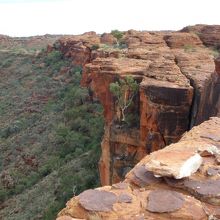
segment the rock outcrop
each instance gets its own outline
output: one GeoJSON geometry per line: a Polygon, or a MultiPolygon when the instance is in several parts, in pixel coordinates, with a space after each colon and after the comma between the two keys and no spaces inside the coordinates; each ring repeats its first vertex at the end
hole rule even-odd
{"type": "MultiPolygon", "coordinates": [[[[105,131],[102,143],[102,155],[100,161],[100,173],[102,185],[112,184],[122,180],[127,172],[147,154],[160,149],[179,140],[184,132],[206,120],[211,116],[215,116],[220,114],[220,85],[219,60],[214,61],[213,50],[205,46],[211,44],[205,43],[204,39],[194,33],[178,32],[140,32],[131,30],[123,33],[123,37],[118,41],[115,37],[110,34],[104,34],[100,36],[93,32],[86,33],[82,35],[61,38],[57,43],[60,49],[66,57],[70,57],[75,65],[79,65],[83,66],[82,86],[90,87],[91,92],[91,96],[95,102],[97,98],[102,104],[104,109],[105,123],[105,131]],[[133,105],[127,110],[126,114],[131,118],[131,122],[126,124],[117,121],[118,109],[113,96],[109,89],[110,83],[114,82],[120,78],[123,78],[128,75],[132,76],[139,83],[139,90],[133,101],[133,105]]],[[[219,39],[216,37],[215,42],[219,39]]]]}
{"type": "Polygon", "coordinates": [[[113,185],[99,188],[92,190],[88,190],[73,198],[68,202],[66,206],[59,214],[59,219],[92,219],[119,220],[137,219],[135,220],[146,219],[150,220],[157,219],[177,219],[186,220],[190,219],[207,220],[220,218],[220,118],[214,117],[209,120],[193,128],[188,132],[185,133],[178,143],[170,145],[164,148],[144,157],[126,176],[124,181],[113,185]],[[179,175],[183,166],[188,169],[182,169],[184,175],[179,175]]]}
{"type": "Polygon", "coordinates": [[[198,24],[200,25],[188,26],[186,27],[181,30],[181,32],[189,32],[194,33],[199,36],[199,37],[204,44],[205,45],[209,47],[212,47],[216,49],[220,49],[220,25],[206,25],[198,24]]]}

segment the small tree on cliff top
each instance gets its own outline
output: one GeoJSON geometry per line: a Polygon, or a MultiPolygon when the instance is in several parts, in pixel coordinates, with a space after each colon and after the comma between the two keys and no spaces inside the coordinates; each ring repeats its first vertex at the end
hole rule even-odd
{"type": "Polygon", "coordinates": [[[125,79],[118,79],[120,80],[110,84],[110,90],[116,98],[116,103],[118,106],[121,114],[120,121],[126,121],[125,114],[125,110],[131,105],[132,101],[138,90],[138,85],[136,81],[130,76],[126,76],[125,79]]]}

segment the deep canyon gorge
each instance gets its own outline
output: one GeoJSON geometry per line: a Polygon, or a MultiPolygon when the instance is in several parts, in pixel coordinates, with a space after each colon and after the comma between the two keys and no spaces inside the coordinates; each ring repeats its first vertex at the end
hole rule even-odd
{"type": "MultiPolygon", "coordinates": [[[[0,158],[0,219],[18,220],[28,219],[87,220],[130,220],[177,219],[216,220],[220,218],[220,25],[195,25],[186,27],[179,31],[138,31],[134,30],[122,31],[115,30],[110,33],[98,34],[92,31],[79,35],[49,35],[24,38],[16,38],[0,35],[0,146],[2,154],[0,158]],[[114,83],[124,82],[130,76],[138,86],[130,104],[124,112],[127,120],[121,120],[122,114],[117,98],[109,88],[114,83]]],[[[125,102],[131,92],[128,88],[123,95],[125,102]]]]}
{"type": "Polygon", "coordinates": [[[220,26],[195,25],[197,26],[187,27],[177,32],[167,31],[151,32],[128,30],[119,39],[111,34],[104,34],[100,36],[93,32],[89,32],[79,36],[65,37],[58,40],[59,48],[65,56],[71,58],[74,64],[83,66],[83,76],[80,84],[91,89],[91,99],[97,99],[103,104],[105,121],[104,134],[101,145],[102,153],[99,164],[100,177],[103,187],[92,190],[88,190],[75,197],[68,202],[66,208],[59,213],[59,219],[147,219],[218,219],[220,215],[219,202],[219,153],[220,129],[219,118],[209,118],[215,116],[220,117],[220,61],[215,53],[219,51],[220,39],[220,26]],[[131,76],[139,83],[139,90],[134,100],[134,104],[126,113],[135,116],[135,123],[130,126],[118,122],[118,110],[116,101],[109,89],[109,85],[117,80],[125,78],[127,75],[131,76]]]}

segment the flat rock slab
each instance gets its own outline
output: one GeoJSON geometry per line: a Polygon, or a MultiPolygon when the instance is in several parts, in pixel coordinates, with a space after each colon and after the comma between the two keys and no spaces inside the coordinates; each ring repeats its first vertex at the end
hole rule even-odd
{"type": "Polygon", "coordinates": [[[210,180],[200,181],[192,180],[188,180],[184,182],[185,187],[190,191],[191,191],[199,195],[199,196],[208,197],[219,197],[220,195],[220,179],[216,179],[218,180],[210,180]]]}
{"type": "Polygon", "coordinates": [[[121,194],[120,194],[118,198],[118,202],[123,203],[131,203],[132,202],[132,198],[129,194],[123,193],[121,194]]]}
{"type": "Polygon", "coordinates": [[[164,179],[167,184],[168,185],[172,187],[179,188],[183,188],[184,186],[184,179],[178,179],[167,177],[164,178],[164,179]]]}
{"type": "Polygon", "coordinates": [[[113,204],[117,202],[118,198],[117,197],[114,193],[105,191],[93,190],[87,190],[85,191],[79,195],[79,202],[82,206],[84,208],[87,210],[92,211],[100,211],[105,212],[112,211],[113,205],[113,204]]]}
{"type": "Polygon", "coordinates": [[[184,198],[181,193],[175,192],[176,191],[164,190],[157,190],[150,192],[148,197],[148,201],[146,209],[151,212],[162,213],[170,212],[174,212],[182,208],[184,204],[184,198]]]}
{"type": "Polygon", "coordinates": [[[159,183],[161,180],[160,178],[156,178],[153,174],[152,172],[147,171],[144,165],[139,166],[135,167],[134,171],[133,172],[135,176],[135,177],[139,179],[143,185],[150,185],[155,183],[159,183]]]}
{"type": "Polygon", "coordinates": [[[178,147],[184,149],[184,144],[180,143],[177,143],[179,144],[175,144],[176,148],[172,149],[165,148],[164,150],[158,151],[150,155],[150,160],[145,164],[145,168],[150,171],[154,173],[156,175],[166,177],[173,177],[176,179],[180,179],[184,177],[188,177],[192,174],[196,172],[202,163],[202,157],[192,149],[191,151],[189,150],[178,150],[178,147]]]}
{"type": "Polygon", "coordinates": [[[207,170],[207,174],[210,176],[215,176],[220,174],[220,167],[209,167],[207,170]]]}

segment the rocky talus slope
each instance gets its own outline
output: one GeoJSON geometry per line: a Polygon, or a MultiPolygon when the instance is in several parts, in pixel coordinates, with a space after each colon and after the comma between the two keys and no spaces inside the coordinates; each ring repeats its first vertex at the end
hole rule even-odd
{"type": "Polygon", "coordinates": [[[192,219],[197,220],[212,220],[220,218],[220,138],[220,118],[214,117],[209,120],[193,128],[188,132],[185,133],[178,143],[172,144],[143,158],[126,176],[125,181],[96,189],[90,189],[71,199],[63,210],[59,214],[58,220],[90,219],[133,220],[173,219],[186,220],[192,219]]]}
{"type": "Polygon", "coordinates": [[[186,28],[179,32],[140,32],[132,30],[123,33],[120,37],[109,34],[98,35],[93,32],[86,33],[82,35],[62,38],[58,40],[54,47],[58,47],[66,57],[71,58],[74,64],[83,66],[83,78],[81,82],[82,86],[90,87],[91,97],[94,100],[98,99],[104,107],[105,125],[105,133],[102,142],[102,154],[99,166],[102,186],[118,182],[123,179],[126,173],[134,167],[145,155],[157,150],[161,149],[170,144],[178,141],[184,132],[206,120],[211,116],[220,115],[220,60],[215,58],[220,40],[215,36],[220,36],[220,30],[219,26],[203,26],[203,28],[215,30],[211,32],[207,31],[190,31],[186,28]],[[132,76],[139,84],[139,90],[137,95],[135,96],[134,103],[126,113],[134,118],[135,123],[131,123],[129,126],[119,123],[117,119],[118,109],[113,96],[109,89],[110,83],[114,82],[120,78],[123,78],[128,75],[132,76]],[[212,39],[208,43],[209,33],[212,39]]]}

